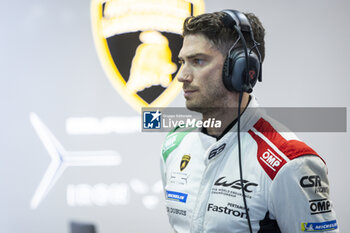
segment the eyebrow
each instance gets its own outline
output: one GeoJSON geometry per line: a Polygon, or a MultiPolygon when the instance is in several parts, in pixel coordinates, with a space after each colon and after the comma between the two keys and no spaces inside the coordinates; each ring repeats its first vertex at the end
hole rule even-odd
{"type": "MultiPolygon", "coordinates": [[[[186,59],[190,59],[198,56],[208,56],[206,54],[202,53],[195,53],[197,54],[193,54],[185,57],[188,58],[186,59]]],[[[184,59],[180,56],[178,56],[179,61],[180,60],[182,60],[184,59]]]]}

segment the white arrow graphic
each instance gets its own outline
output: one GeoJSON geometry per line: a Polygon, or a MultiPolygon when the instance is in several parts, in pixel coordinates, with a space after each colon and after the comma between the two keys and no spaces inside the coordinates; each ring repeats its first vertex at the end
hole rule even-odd
{"type": "Polygon", "coordinates": [[[115,151],[76,151],[72,152],[66,151],[55,137],[35,113],[30,113],[30,120],[32,125],[51,158],[51,161],[43,177],[34,194],[30,204],[32,209],[36,209],[42,200],[43,200],[67,167],[74,166],[116,166],[120,164],[122,160],[120,155],[115,151]]]}

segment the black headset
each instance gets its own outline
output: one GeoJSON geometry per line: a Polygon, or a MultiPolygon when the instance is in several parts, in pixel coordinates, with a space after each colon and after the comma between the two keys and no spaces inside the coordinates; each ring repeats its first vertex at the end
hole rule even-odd
{"type": "Polygon", "coordinates": [[[239,166],[240,179],[242,194],[249,229],[249,233],[253,232],[249,213],[249,209],[247,205],[245,192],[243,185],[243,177],[241,153],[240,124],[241,107],[243,92],[251,93],[255,84],[256,84],[257,80],[262,81],[261,71],[262,73],[262,61],[260,52],[258,48],[259,43],[255,41],[253,31],[247,17],[241,12],[234,10],[224,10],[225,16],[221,19],[226,28],[233,28],[238,33],[239,37],[230,49],[223,65],[223,82],[225,87],[230,91],[235,91],[239,93],[237,127],[238,150],[239,166]],[[248,50],[247,44],[243,34],[244,32],[249,33],[254,44],[252,48],[248,50]],[[242,41],[243,49],[234,49],[239,40],[242,41]],[[255,49],[256,53],[252,50],[255,49]]]}
{"type": "Polygon", "coordinates": [[[234,29],[239,35],[238,39],[230,49],[224,63],[223,68],[223,73],[222,75],[224,86],[230,91],[242,92],[240,91],[251,93],[255,84],[256,84],[257,80],[262,81],[262,63],[261,56],[260,52],[258,48],[259,43],[255,41],[253,31],[249,22],[246,16],[241,12],[234,10],[222,10],[225,14],[222,20],[223,23],[226,28],[234,29]],[[254,44],[252,48],[248,50],[247,44],[243,34],[245,32],[249,33],[252,40],[254,44]],[[234,49],[235,46],[239,40],[242,42],[243,48],[241,49],[234,49]],[[254,48],[256,52],[253,51],[254,48]]]}

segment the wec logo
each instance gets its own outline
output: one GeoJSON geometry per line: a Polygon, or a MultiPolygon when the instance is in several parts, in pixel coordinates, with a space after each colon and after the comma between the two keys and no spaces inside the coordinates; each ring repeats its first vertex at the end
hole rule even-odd
{"type": "Polygon", "coordinates": [[[251,182],[247,180],[243,180],[243,185],[240,180],[236,180],[232,182],[226,182],[228,181],[224,179],[227,177],[220,177],[215,183],[214,185],[217,186],[230,187],[235,189],[239,189],[239,190],[243,188],[245,192],[250,192],[254,191],[248,188],[251,186],[258,186],[258,184],[251,182]]]}

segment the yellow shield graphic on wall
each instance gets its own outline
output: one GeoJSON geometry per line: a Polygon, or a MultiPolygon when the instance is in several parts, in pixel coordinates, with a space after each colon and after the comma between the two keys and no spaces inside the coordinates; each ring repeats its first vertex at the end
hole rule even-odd
{"type": "Polygon", "coordinates": [[[136,110],[140,112],[142,107],[165,107],[174,99],[181,89],[181,86],[176,77],[179,72],[178,57],[177,57],[182,45],[182,27],[184,19],[189,16],[204,13],[204,0],[92,0],[91,7],[91,15],[93,32],[96,49],[103,68],[114,87],[125,100],[136,110]]]}

